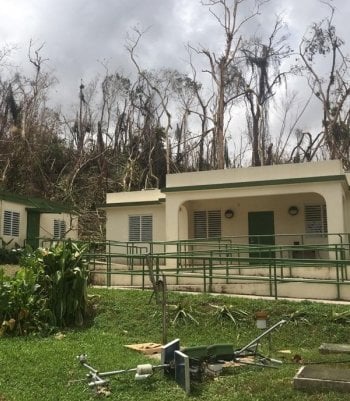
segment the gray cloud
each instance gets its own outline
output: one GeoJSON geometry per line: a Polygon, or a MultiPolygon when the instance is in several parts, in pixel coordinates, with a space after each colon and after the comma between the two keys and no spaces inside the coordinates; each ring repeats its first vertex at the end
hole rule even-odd
{"type": "MultiPolygon", "coordinates": [[[[28,70],[29,66],[26,60],[26,56],[29,40],[33,39],[35,45],[39,46],[44,42],[43,56],[48,58],[47,67],[53,70],[59,81],[56,91],[56,97],[61,102],[72,103],[77,93],[81,78],[87,81],[103,70],[100,61],[108,62],[110,70],[117,69],[122,71],[127,75],[134,73],[134,68],[125,49],[126,36],[136,24],[142,29],[148,28],[138,48],[138,56],[144,68],[155,68],[168,67],[187,70],[185,44],[189,42],[196,46],[200,44],[211,49],[219,49],[223,41],[222,30],[206,7],[202,6],[199,0],[8,0],[0,0],[0,37],[3,43],[16,43],[19,48],[15,58],[16,63],[28,70]]],[[[263,36],[268,35],[277,15],[282,15],[288,25],[292,45],[297,46],[308,25],[327,15],[329,9],[317,0],[300,1],[296,0],[271,0],[263,9],[261,16],[245,28],[245,33],[249,35],[256,33],[263,36]]],[[[338,7],[335,22],[340,33],[346,38],[349,33],[347,18],[350,11],[350,2],[335,0],[331,3],[338,7]]],[[[302,96],[306,81],[295,82],[294,87],[302,96]]],[[[198,63],[203,62],[204,58],[197,58],[198,63]]],[[[311,122],[314,111],[309,116],[311,122]]],[[[247,7],[242,14],[249,12],[247,7]]],[[[253,3],[248,1],[245,7],[253,3]]],[[[198,68],[204,69],[204,64],[198,68]]]]}

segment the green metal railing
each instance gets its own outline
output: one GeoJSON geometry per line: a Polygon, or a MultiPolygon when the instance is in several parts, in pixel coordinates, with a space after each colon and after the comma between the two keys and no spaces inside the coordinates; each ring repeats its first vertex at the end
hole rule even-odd
{"type": "Polygon", "coordinates": [[[147,261],[151,260],[157,277],[164,275],[175,278],[176,285],[186,277],[194,278],[200,280],[204,292],[211,292],[216,281],[223,281],[228,284],[237,283],[267,283],[269,288],[269,295],[278,299],[279,285],[287,283],[333,284],[336,288],[337,299],[342,299],[342,288],[350,284],[348,277],[350,265],[349,251],[350,243],[345,241],[344,237],[339,243],[331,244],[254,246],[234,243],[231,239],[220,239],[220,241],[182,241],[158,242],[143,244],[109,242],[104,249],[113,250],[117,249],[121,252],[89,253],[87,257],[90,263],[92,273],[105,277],[104,283],[108,286],[112,286],[112,276],[129,274],[131,286],[135,281],[135,277],[141,276],[142,280],[141,287],[145,289],[145,283],[149,282],[147,261]],[[105,268],[95,268],[103,259],[105,268]],[[316,276],[307,277],[310,272],[316,276]],[[305,255],[312,256],[312,258],[302,257],[305,255]]]}
{"type": "MultiPolygon", "coordinates": [[[[176,285],[187,279],[195,279],[199,282],[204,292],[211,292],[219,281],[227,284],[258,283],[267,283],[269,296],[278,298],[281,286],[287,283],[329,284],[336,287],[336,299],[342,299],[344,289],[349,286],[350,252],[350,233],[339,233],[322,237],[303,234],[279,235],[274,237],[275,245],[249,244],[249,236],[229,237],[207,240],[198,240],[139,242],[126,242],[110,241],[102,242],[90,241],[86,256],[92,276],[100,278],[101,283],[109,287],[116,284],[118,275],[127,275],[130,279],[129,283],[132,287],[136,283],[143,288],[149,287],[149,264],[151,260],[156,277],[165,276],[174,280],[176,285]]],[[[50,246],[52,241],[44,239],[41,246],[50,246]]],[[[263,236],[258,237],[264,242],[263,236]]]]}

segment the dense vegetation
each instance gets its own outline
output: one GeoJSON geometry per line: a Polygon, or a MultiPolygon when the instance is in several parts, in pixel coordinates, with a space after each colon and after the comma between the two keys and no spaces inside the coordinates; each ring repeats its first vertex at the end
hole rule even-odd
{"type": "MultiPolygon", "coordinates": [[[[309,302],[267,301],[259,299],[245,299],[231,297],[169,293],[168,300],[175,307],[169,308],[168,341],[179,337],[183,346],[230,342],[238,349],[262,332],[256,328],[253,316],[256,311],[264,310],[268,311],[270,326],[283,318],[289,319],[289,323],[272,334],[270,346],[268,340],[262,341],[261,352],[283,360],[284,364],[278,370],[246,367],[232,369],[217,379],[209,379],[195,385],[190,399],[223,401],[240,400],[279,401],[284,399],[294,401],[348,400],[348,394],[328,393],[306,394],[293,390],[292,379],[300,366],[297,356],[305,363],[347,361],[336,366],[350,367],[348,355],[320,355],[318,348],[322,342],[348,342],[349,310],[347,305],[318,304],[309,302]],[[197,320],[179,318],[173,322],[180,309],[189,313],[197,320]],[[223,312],[226,308],[235,318],[235,322],[223,312]],[[290,353],[278,353],[288,349],[290,353]]],[[[89,294],[97,309],[93,323],[84,329],[62,331],[54,336],[45,339],[32,336],[21,338],[1,338],[0,364],[5,368],[0,371],[0,399],[7,401],[36,401],[40,400],[81,401],[94,400],[98,398],[87,386],[85,371],[75,359],[78,354],[87,353],[90,364],[102,370],[133,368],[142,363],[158,363],[156,361],[124,347],[128,344],[162,341],[162,317],[160,309],[153,300],[149,303],[151,293],[147,291],[105,290],[90,289],[89,294]]],[[[127,400],[164,401],[188,399],[184,393],[172,380],[165,378],[158,372],[146,381],[135,381],[132,373],[123,375],[111,380],[109,400],[127,400]]]]}
{"type": "Polygon", "coordinates": [[[36,334],[46,335],[60,328],[76,326],[82,326],[87,316],[88,309],[87,300],[87,283],[88,273],[86,264],[83,258],[84,247],[71,242],[66,242],[49,249],[38,249],[34,252],[29,251],[24,253],[20,260],[20,268],[13,277],[7,276],[2,268],[0,271],[0,336],[10,335],[9,336],[36,334]]]}

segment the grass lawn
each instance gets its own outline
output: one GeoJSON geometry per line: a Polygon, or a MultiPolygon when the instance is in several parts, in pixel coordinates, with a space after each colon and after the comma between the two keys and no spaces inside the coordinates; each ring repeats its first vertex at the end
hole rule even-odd
{"type": "MultiPolygon", "coordinates": [[[[300,355],[305,363],[326,361],[330,362],[350,360],[350,355],[319,355],[318,348],[322,342],[348,343],[350,323],[334,319],[333,314],[350,310],[347,306],[310,303],[306,302],[269,301],[215,296],[168,293],[169,304],[181,304],[199,323],[168,325],[168,341],[179,337],[183,346],[199,345],[217,343],[232,343],[236,349],[244,345],[261,333],[255,326],[253,315],[257,310],[268,310],[271,325],[297,311],[304,312],[290,322],[272,334],[271,348],[264,339],[261,350],[266,354],[270,352],[272,357],[283,358],[285,363],[277,370],[247,367],[235,368],[216,379],[209,379],[197,384],[189,398],[172,380],[163,377],[159,371],[146,381],[134,381],[133,374],[125,374],[111,379],[109,400],[162,401],[191,399],[195,400],[242,401],[250,400],[263,401],[299,400],[319,401],[348,400],[350,395],[335,393],[308,394],[295,391],[292,386],[292,379],[300,366],[291,360],[296,354],[300,355]],[[231,320],[219,320],[210,304],[231,306],[231,310],[242,309],[248,313],[249,318],[238,322],[237,327],[231,320]],[[291,353],[283,357],[276,351],[288,349],[291,353]]],[[[86,371],[75,359],[78,354],[87,353],[90,364],[102,371],[131,368],[139,364],[157,362],[123,346],[127,344],[150,342],[161,342],[162,336],[161,324],[162,318],[160,310],[153,301],[149,305],[150,291],[103,290],[89,289],[90,294],[98,297],[98,312],[90,327],[80,330],[68,331],[52,337],[0,338],[0,401],[86,401],[101,398],[88,388],[85,378],[86,371]]],[[[350,363],[344,363],[339,366],[350,367],[350,363]]],[[[169,317],[174,317],[174,310],[169,317]]]]}

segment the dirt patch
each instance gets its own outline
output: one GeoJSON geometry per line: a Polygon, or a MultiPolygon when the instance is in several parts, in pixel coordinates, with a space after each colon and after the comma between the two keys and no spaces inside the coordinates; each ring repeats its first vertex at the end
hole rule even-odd
{"type": "MultiPolygon", "coordinates": [[[[5,275],[12,277],[15,275],[15,274],[19,269],[20,268],[19,265],[0,265],[0,269],[3,269],[5,273],[5,275]]],[[[4,401],[1,398],[1,394],[0,397],[0,401],[4,401]]]]}

